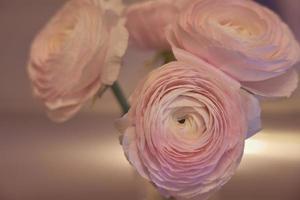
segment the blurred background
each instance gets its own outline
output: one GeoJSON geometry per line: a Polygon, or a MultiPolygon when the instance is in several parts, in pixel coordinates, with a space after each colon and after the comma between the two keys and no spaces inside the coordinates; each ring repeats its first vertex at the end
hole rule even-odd
{"type": "MultiPolygon", "coordinates": [[[[130,166],[123,155],[118,139],[118,133],[113,127],[114,119],[120,116],[121,111],[111,92],[107,91],[102,99],[93,106],[89,105],[81,113],[71,120],[63,124],[55,124],[47,119],[42,108],[36,100],[32,98],[30,86],[26,71],[26,65],[30,44],[35,34],[64,2],[63,0],[0,0],[0,128],[0,200],[117,200],[121,199],[132,200],[157,200],[161,199],[152,186],[141,179],[130,166]]],[[[263,131],[247,141],[244,158],[237,173],[229,183],[219,192],[213,196],[210,200],[300,200],[300,89],[298,89],[290,99],[282,99],[263,104],[263,131]]],[[[125,66],[121,72],[120,82],[124,85],[126,94],[129,95],[140,78],[152,69],[144,66],[144,58],[153,52],[142,53],[138,51],[126,55],[125,66]]],[[[261,2],[278,12],[289,25],[300,40],[300,0],[270,0],[261,2]]]]}

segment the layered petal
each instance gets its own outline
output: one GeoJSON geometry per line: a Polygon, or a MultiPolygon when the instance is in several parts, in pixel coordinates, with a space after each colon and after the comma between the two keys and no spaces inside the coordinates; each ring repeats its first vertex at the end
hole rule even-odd
{"type": "Polygon", "coordinates": [[[65,121],[77,113],[85,102],[92,98],[103,84],[108,85],[112,84],[116,79],[118,75],[121,62],[121,58],[124,53],[127,46],[128,34],[124,26],[124,23],[117,14],[119,11],[110,10],[108,2],[100,0],[73,0],[66,3],[52,18],[36,37],[32,45],[28,67],[29,74],[32,84],[34,93],[44,104],[48,111],[50,117],[56,121],[65,121]]]}
{"type": "Polygon", "coordinates": [[[184,11],[179,14],[178,20],[171,25],[167,30],[167,37],[173,49],[178,48],[188,51],[219,69],[238,81],[246,88],[259,95],[270,97],[274,97],[289,96],[295,88],[295,77],[288,82],[283,83],[285,75],[290,76],[289,71],[300,59],[300,47],[293,34],[286,24],[273,12],[267,8],[253,1],[245,0],[195,0],[190,3],[184,11]],[[275,83],[272,88],[270,82],[275,83]],[[282,84],[285,86],[279,87],[282,84]]]}
{"type": "Polygon", "coordinates": [[[151,72],[139,85],[133,94],[132,101],[132,106],[129,111],[118,123],[119,130],[123,133],[122,145],[127,158],[142,176],[152,182],[164,196],[168,197],[172,196],[180,200],[188,200],[195,199],[200,200],[207,199],[213,191],[217,190],[231,178],[236,170],[242,156],[244,147],[244,140],[260,128],[257,124],[260,112],[259,104],[255,97],[240,88],[240,84],[232,78],[189,53],[179,49],[176,53],[180,60],[166,65],[151,72]]]}
{"type": "Polygon", "coordinates": [[[247,89],[252,92],[261,96],[270,97],[277,97],[284,96],[289,97],[296,88],[297,88],[298,84],[298,74],[296,70],[294,69],[290,69],[292,70],[289,70],[285,73],[279,76],[262,81],[252,82],[242,82],[243,85],[245,89],[247,89]]]}
{"type": "Polygon", "coordinates": [[[130,36],[130,41],[137,47],[145,49],[166,50],[171,48],[167,41],[165,35],[165,28],[175,20],[180,10],[183,6],[182,0],[156,0],[154,1],[149,1],[139,2],[134,4],[130,6],[126,9],[125,14],[127,21],[126,26],[128,29],[130,36]]]}

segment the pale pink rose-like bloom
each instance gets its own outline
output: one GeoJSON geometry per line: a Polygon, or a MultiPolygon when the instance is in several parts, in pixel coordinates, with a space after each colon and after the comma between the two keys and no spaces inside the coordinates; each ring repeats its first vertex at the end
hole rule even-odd
{"type": "Polygon", "coordinates": [[[168,197],[172,196],[179,200],[204,200],[228,181],[234,174],[240,162],[243,152],[245,139],[260,130],[260,109],[258,100],[252,95],[242,90],[240,84],[219,70],[184,51],[177,52],[179,61],[169,63],[155,70],[138,86],[132,97],[132,106],[128,113],[118,121],[117,126],[123,134],[122,144],[125,154],[130,162],[142,176],[152,182],[164,196],[168,197]]]}
{"type": "Polygon", "coordinates": [[[299,45],[289,27],[272,11],[254,1],[246,0],[194,0],[188,6],[178,17],[178,20],[169,27],[167,31],[167,37],[173,48],[179,48],[190,52],[226,73],[241,83],[244,88],[258,95],[268,97],[273,97],[290,96],[297,86],[298,79],[297,72],[291,67],[300,60],[300,50],[299,45]]]}
{"type": "Polygon", "coordinates": [[[111,85],[117,79],[120,67],[121,59],[127,47],[128,39],[128,33],[125,27],[125,21],[120,18],[122,11],[122,6],[118,0],[108,2],[100,0],[71,0],[66,3],[47,24],[37,36],[32,44],[28,68],[29,75],[32,82],[34,95],[42,101],[47,109],[50,118],[56,121],[64,121],[68,119],[78,112],[85,102],[92,98],[103,85],[111,85]]]}
{"type": "Polygon", "coordinates": [[[139,2],[132,5],[127,8],[124,14],[127,20],[126,25],[129,32],[130,37],[130,41],[136,46],[143,49],[166,50],[171,48],[166,38],[165,33],[165,28],[175,20],[180,10],[183,6],[182,0],[155,0],[149,1],[139,2]]]}

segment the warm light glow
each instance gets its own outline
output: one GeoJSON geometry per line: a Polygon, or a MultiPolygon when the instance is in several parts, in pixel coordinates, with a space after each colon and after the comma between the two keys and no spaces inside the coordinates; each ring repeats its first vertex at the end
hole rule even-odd
{"type": "Polygon", "coordinates": [[[290,132],[284,132],[278,133],[274,131],[270,132],[266,131],[263,131],[255,136],[247,140],[246,139],[245,150],[245,156],[249,155],[262,156],[271,158],[286,159],[300,159],[300,135],[290,132]]]}
{"type": "Polygon", "coordinates": [[[261,153],[266,150],[266,145],[263,141],[256,139],[250,139],[246,141],[245,148],[245,154],[257,154],[261,153]]]}

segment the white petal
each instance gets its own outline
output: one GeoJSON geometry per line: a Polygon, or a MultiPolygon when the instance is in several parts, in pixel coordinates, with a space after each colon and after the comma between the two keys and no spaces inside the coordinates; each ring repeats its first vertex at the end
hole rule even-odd
{"type": "Polygon", "coordinates": [[[110,47],[108,51],[102,74],[102,81],[104,84],[111,85],[117,79],[122,62],[122,58],[127,48],[128,42],[128,37],[129,37],[127,29],[124,26],[125,21],[123,19],[118,21],[116,26],[112,28],[111,33],[110,43],[110,47]]]}
{"type": "Polygon", "coordinates": [[[261,111],[260,104],[257,98],[253,95],[243,90],[242,89],[240,93],[241,95],[243,107],[245,111],[248,123],[248,129],[247,133],[246,138],[248,138],[252,136],[261,130],[261,116],[260,118],[261,111]]]}

